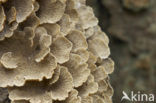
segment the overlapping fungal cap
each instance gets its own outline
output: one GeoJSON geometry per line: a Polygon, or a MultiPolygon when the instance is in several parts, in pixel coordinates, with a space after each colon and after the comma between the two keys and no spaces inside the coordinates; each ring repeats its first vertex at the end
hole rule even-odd
{"type": "Polygon", "coordinates": [[[64,13],[66,4],[65,5],[65,0],[63,3],[63,0],[40,0],[38,1],[40,6],[40,7],[38,11],[37,12],[38,16],[39,16],[41,24],[42,23],[55,23],[60,20],[64,13]]]}
{"type": "Polygon", "coordinates": [[[50,52],[50,47],[48,47],[50,42],[51,41],[48,41],[49,38],[48,34],[39,35],[37,32],[36,35],[34,33],[32,29],[28,27],[29,28],[25,28],[24,31],[16,31],[12,38],[10,38],[7,40],[1,41],[0,44],[1,51],[0,52],[0,63],[1,61],[0,68],[0,77],[4,79],[0,79],[1,84],[0,85],[1,87],[14,86],[23,86],[26,81],[29,80],[37,80],[41,81],[43,78],[47,78],[48,79],[52,77],[53,72],[57,65],[56,59],[55,58],[50,52]],[[35,35],[35,36],[33,40],[31,40],[33,35],[35,35]],[[46,41],[47,41],[49,42],[47,44],[46,41]],[[46,50],[47,48],[48,50],[48,51],[46,50]]]}
{"type": "Polygon", "coordinates": [[[51,84],[51,80],[45,80],[41,82],[34,81],[28,82],[24,85],[25,86],[12,88],[9,90],[10,96],[9,94],[10,99],[15,101],[16,100],[23,100],[21,99],[27,100],[31,103],[50,103],[54,100],[63,100],[68,97],[68,93],[72,90],[73,84],[73,82],[71,74],[69,73],[67,68],[62,66],[59,66],[57,69],[59,68],[60,69],[60,73],[59,78],[55,83],[51,84]]]}
{"type": "Polygon", "coordinates": [[[78,91],[74,89],[69,93],[68,99],[67,97],[64,101],[56,101],[53,103],[81,103],[81,98],[82,97],[78,96],[78,91]]]}
{"type": "Polygon", "coordinates": [[[81,61],[82,61],[80,56],[77,54],[70,54],[70,60],[64,64],[67,68],[68,66],[68,69],[71,74],[73,78],[74,87],[78,87],[82,85],[83,83],[87,81],[87,79],[90,73],[90,71],[88,67],[87,63],[81,63],[81,61]]]}
{"type": "Polygon", "coordinates": [[[110,102],[113,92],[112,88],[109,82],[108,75],[112,73],[114,65],[113,61],[109,58],[110,52],[108,45],[109,41],[105,33],[102,32],[100,28],[97,24],[98,23],[97,19],[94,15],[93,11],[90,7],[85,5],[85,0],[14,0],[9,0],[5,2],[2,0],[0,2],[0,79],[0,87],[8,88],[9,96],[11,103],[96,103],[97,99],[101,103],[101,101],[110,102]]]}

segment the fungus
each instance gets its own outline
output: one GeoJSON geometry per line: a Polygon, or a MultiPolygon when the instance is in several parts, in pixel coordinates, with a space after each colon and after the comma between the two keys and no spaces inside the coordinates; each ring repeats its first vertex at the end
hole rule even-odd
{"type": "Polygon", "coordinates": [[[12,86],[17,85],[15,86],[20,86],[24,85],[25,81],[28,80],[41,80],[45,77],[47,78],[51,78],[53,72],[56,67],[57,64],[56,63],[55,57],[51,54],[49,53],[45,55],[43,51],[44,50],[42,47],[43,43],[45,43],[45,41],[43,41],[39,40],[43,38],[41,37],[47,34],[45,34],[39,36],[36,32],[36,36],[35,36],[33,41],[33,45],[31,48],[31,39],[34,34],[34,33],[31,28],[25,28],[24,31],[16,31],[13,37],[6,40],[0,42],[0,47],[1,49],[0,54],[1,58],[0,73],[1,74],[0,77],[4,79],[0,79],[1,84],[0,85],[0,86],[4,87],[8,86],[12,86]],[[38,61],[42,58],[44,58],[45,59],[37,63],[36,61],[38,61]],[[41,50],[35,49],[38,48],[38,45],[41,50]],[[14,70],[9,70],[11,68],[14,70]],[[8,58],[12,57],[11,58],[11,59],[8,58]]]}
{"type": "Polygon", "coordinates": [[[83,29],[86,29],[90,27],[96,26],[98,23],[97,17],[96,19],[95,16],[94,16],[92,8],[87,6],[81,6],[81,7],[77,9],[79,14],[80,20],[80,24],[82,25],[83,29]]]}
{"type": "Polygon", "coordinates": [[[112,87],[110,85],[108,77],[113,71],[114,64],[112,60],[108,58],[110,53],[108,45],[109,41],[105,33],[103,33],[98,25],[97,26],[98,20],[94,15],[93,11],[90,7],[85,5],[85,0],[22,0],[24,1],[16,0],[0,0],[0,79],[0,87],[8,89],[9,97],[12,103],[95,103],[96,100],[101,101],[110,101],[113,93],[112,87]]]}
{"type": "Polygon", "coordinates": [[[74,87],[78,87],[82,85],[87,79],[90,73],[90,71],[87,67],[89,66],[85,63],[82,63],[81,65],[81,57],[79,55],[75,54],[71,54],[70,56],[70,60],[64,64],[67,68],[68,66],[68,69],[71,74],[73,78],[74,87]]]}
{"type": "Polygon", "coordinates": [[[1,16],[0,21],[0,31],[2,31],[4,27],[4,22],[6,18],[6,15],[5,17],[3,6],[0,5],[0,18],[1,16]]]}
{"type": "Polygon", "coordinates": [[[17,12],[16,15],[16,21],[19,23],[24,21],[31,13],[34,9],[33,1],[31,0],[22,0],[22,2],[19,0],[11,0],[10,3],[13,8],[14,6],[17,12]]]}
{"type": "Polygon", "coordinates": [[[9,89],[9,94],[10,99],[14,101],[17,100],[28,100],[32,103],[40,103],[38,102],[45,103],[49,103],[53,101],[51,100],[63,100],[68,97],[68,93],[72,90],[73,85],[72,83],[72,79],[71,75],[68,71],[66,67],[59,66],[58,68],[60,68],[60,75],[58,81],[53,84],[49,84],[50,80],[47,80],[40,82],[35,81],[27,82],[24,86],[20,87],[13,88],[9,89]]]}
{"type": "Polygon", "coordinates": [[[51,51],[55,56],[58,63],[64,63],[69,60],[69,55],[71,51],[72,47],[72,44],[67,38],[63,37],[59,37],[57,38],[53,41],[53,42],[51,46],[51,51]]]}
{"type": "Polygon", "coordinates": [[[86,97],[97,92],[98,88],[98,84],[94,81],[94,76],[92,75],[90,75],[87,80],[82,86],[78,88],[79,94],[81,97],[86,97]]]}
{"type": "Polygon", "coordinates": [[[43,23],[55,23],[60,20],[64,13],[65,9],[65,3],[64,3],[59,0],[39,0],[39,3],[40,7],[38,13],[39,19],[40,17],[40,22],[43,23]]]}
{"type": "Polygon", "coordinates": [[[14,57],[12,54],[12,52],[6,52],[8,53],[4,53],[1,58],[1,63],[5,68],[12,69],[10,68],[14,69],[12,68],[17,68],[18,58],[14,57]]]}
{"type": "Polygon", "coordinates": [[[64,101],[56,101],[53,103],[81,103],[81,97],[78,96],[78,91],[74,89],[69,93],[68,99],[67,97],[64,101]]]}
{"type": "Polygon", "coordinates": [[[88,97],[84,97],[83,96],[82,101],[81,103],[93,103],[93,98],[90,96],[86,96],[88,97]]]}
{"type": "Polygon", "coordinates": [[[23,100],[18,100],[20,101],[16,100],[18,101],[13,101],[10,103],[31,103],[29,101],[23,100]]]}
{"type": "Polygon", "coordinates": [[[87,49],[88,47],[87,42],[83,34],[82,33],[82,32],[75,30],[74,31],[70,31],[72,32],[68,34],[67,37],[73,44],[72,52],[73,50],[74,52],[80,49],[87,49]],[[78,39],[75,39],[76,38],[78,39]]]}
{"type": "Polygon", "coordinates": [[[63,32],[66,36],[70,31],[71,30],[74,28],[74,23],[72,23],[70,16],[68,14],[64,14],[60,21],[57,23],[59,24],[61,28],[61,32],[63,32]]]}
{"type": "Polygon", "coordinates": [[[104,99],[97,95],[93,95],[92,98],[93,96],[93,103],[105,103],[104,99]]]}

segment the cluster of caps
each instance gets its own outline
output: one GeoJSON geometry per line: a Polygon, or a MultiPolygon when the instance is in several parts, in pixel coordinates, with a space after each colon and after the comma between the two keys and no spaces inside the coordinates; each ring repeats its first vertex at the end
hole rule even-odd
{"type": "Polygon", "coordinates": [[[90,7],[85,5],[85,0],[10,0],[6,1],[4,0],[0,0],[0,79],[0,87],[7,88],[9,93],[9,97],[12,103],[111,103],[112,101],[113,90],[109,82],[109,74],[113,72],[114,66],[114,62],[109,58],[110,52],[108,45],[109,41],[105,33],[101,31],[100,27],[98,25],[98,19],[94,16],[93,11],[90,7]]]}

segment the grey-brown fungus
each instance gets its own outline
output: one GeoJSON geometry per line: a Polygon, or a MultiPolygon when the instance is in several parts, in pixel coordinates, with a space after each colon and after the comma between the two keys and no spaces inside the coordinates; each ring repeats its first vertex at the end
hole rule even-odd
{"type": "Polygon", "coordinates": [[[108,44],[109,44],[109,40],[105,33],[102,31],[98,25],[98,21],[93,12],[92,8],[86,5],[85,0],[17,0],[0,0],[0,79],[0,87],[8,89],[9,97],[12,103],[101,103],[110,102],[113,94],[113,90],[109,82],[109,74],[113,73],[114,67],[114,62],[109,58],[110,52],[108,44]]]}

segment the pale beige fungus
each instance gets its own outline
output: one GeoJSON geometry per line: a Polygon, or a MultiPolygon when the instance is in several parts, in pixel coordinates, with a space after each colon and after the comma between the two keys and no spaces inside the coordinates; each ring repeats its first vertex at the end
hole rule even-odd
{"type": "Polygon", "coordinates": [[[0,79],[0,87],[7,88],[9,93],[9,97],[12,103],[111,103],[112,101],[113,90],[109,82],[109,74],[113,73],[114,67],[114,62],[109,58],[110,52],[108,44],[109,44],[109,40],[105,33],[101,31],[100,27],[98,25],[98,21],[93,12],[92,8],[86,5],[84,0],[0,0],[0,79]]]}

